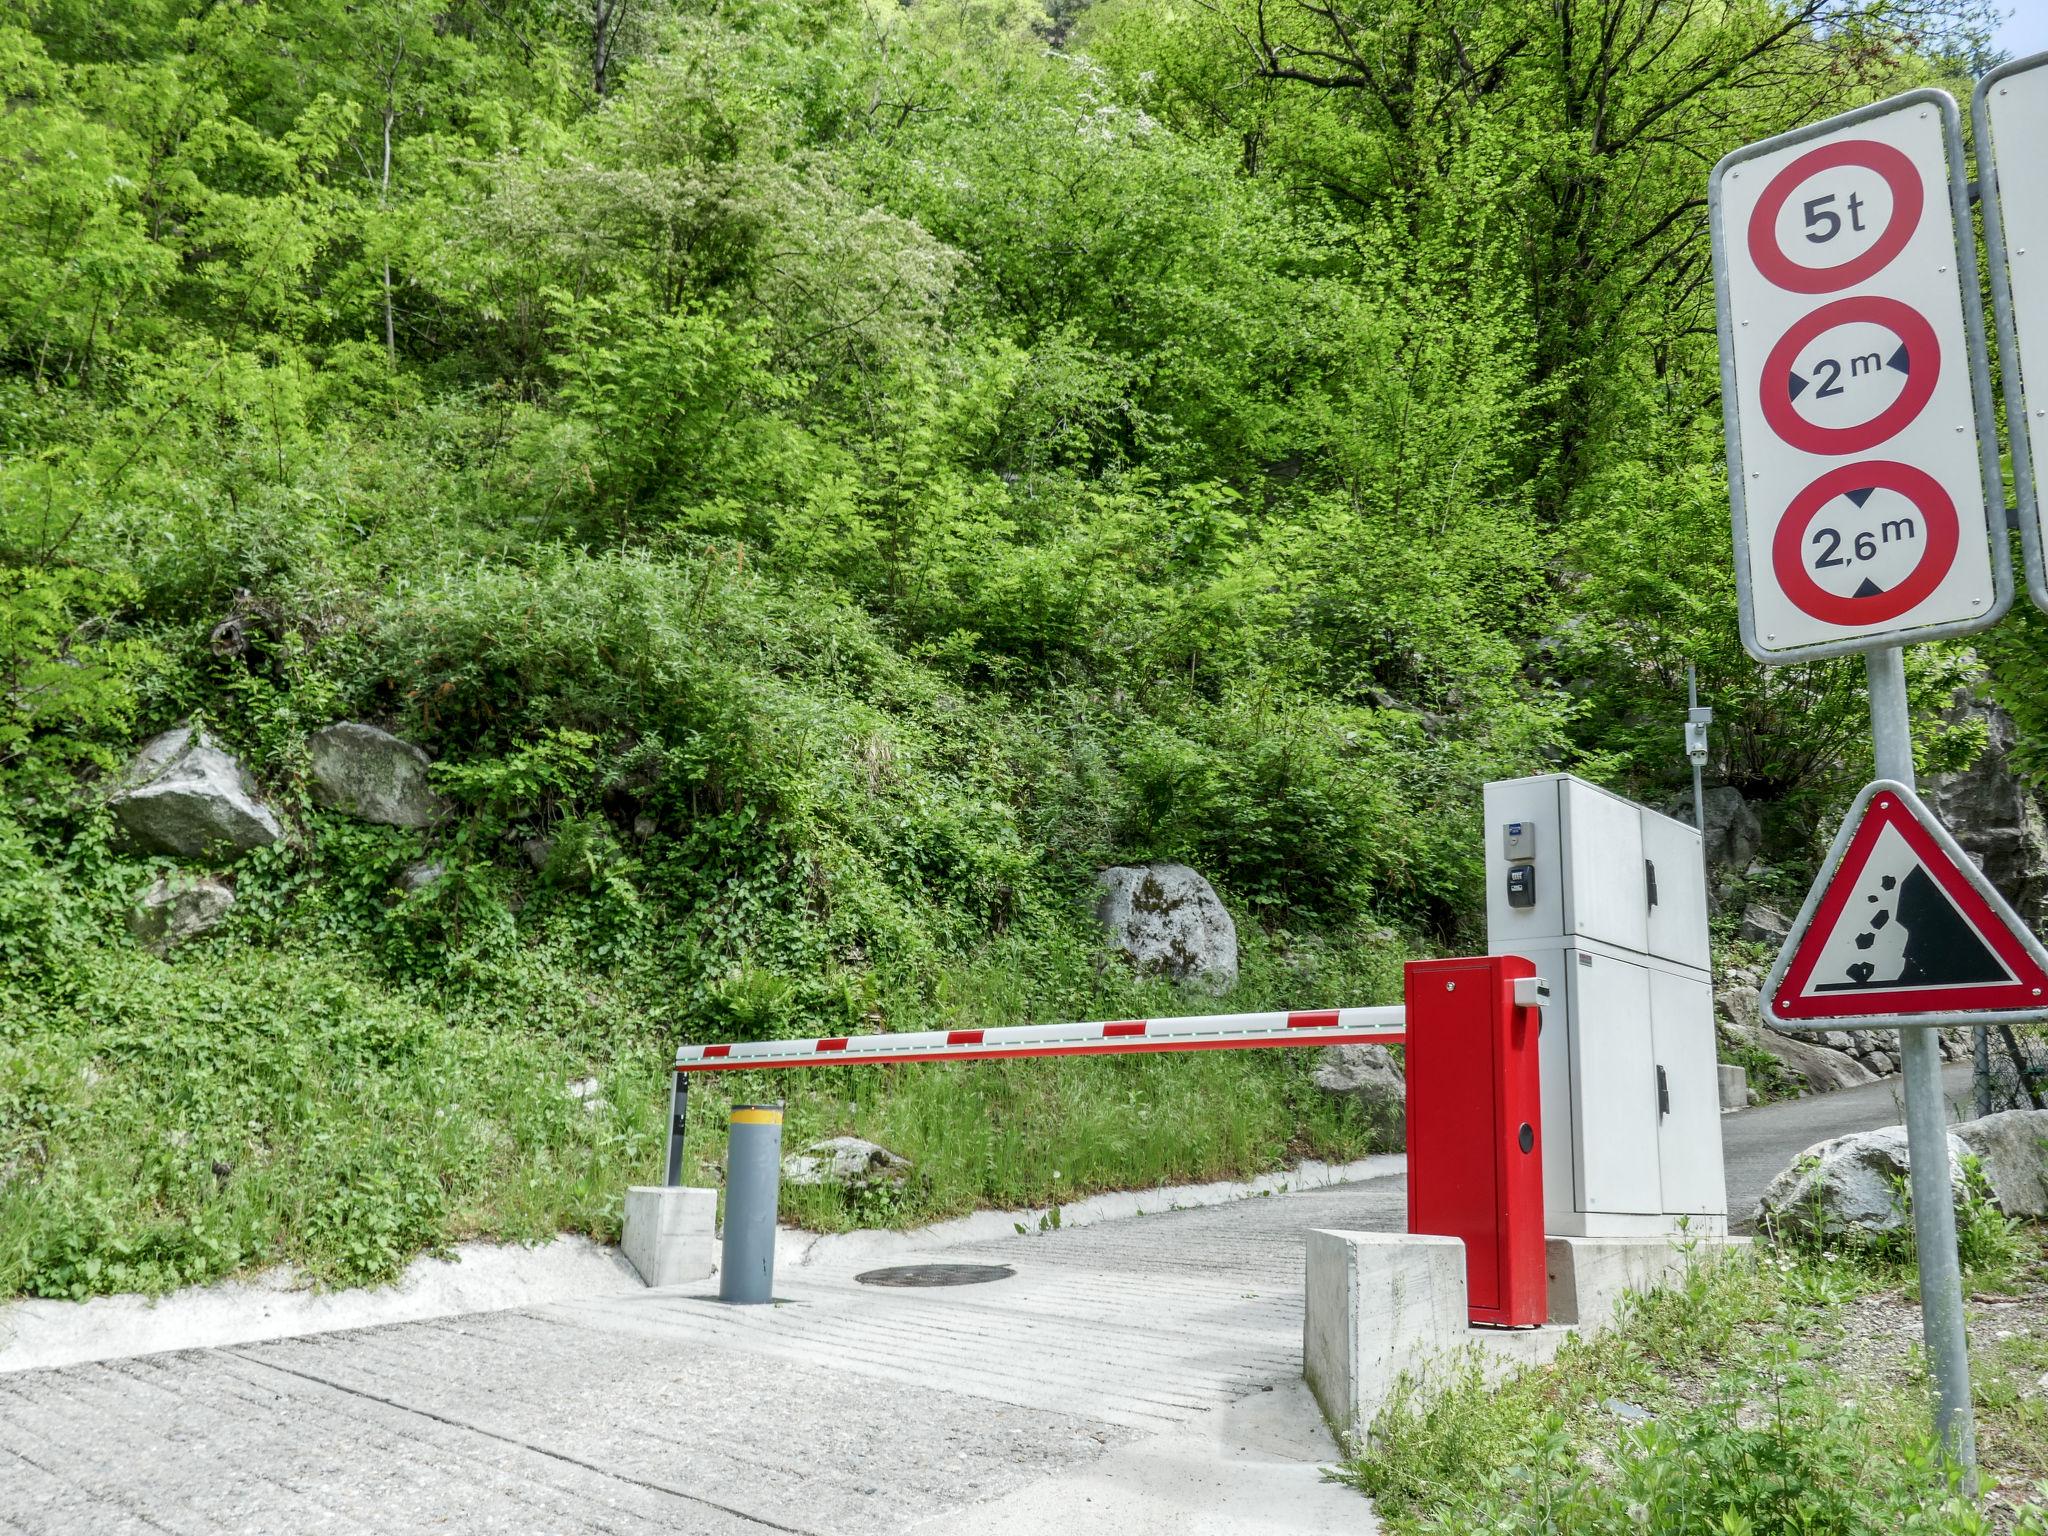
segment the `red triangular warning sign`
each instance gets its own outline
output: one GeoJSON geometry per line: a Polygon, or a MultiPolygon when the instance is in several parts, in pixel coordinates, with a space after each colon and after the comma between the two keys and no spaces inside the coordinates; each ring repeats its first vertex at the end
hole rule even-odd
{"type": "Polygon", "coordinates": [[[1911,791],[1889,780],[1870,785],[1853,805],[1765,987],[1764,1000],[1771,1021],[1786,1027],[1831,1028],[1850,1020],[1877,1024],[1963,1022],[1986,1017],[2048,1017],[2048,955],[1936,818],[1911,791]]]}

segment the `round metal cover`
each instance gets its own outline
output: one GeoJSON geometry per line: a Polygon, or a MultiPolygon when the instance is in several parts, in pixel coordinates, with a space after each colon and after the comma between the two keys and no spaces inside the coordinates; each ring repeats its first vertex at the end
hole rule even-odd
{"type": "Polygon", "coordinates": [[[1015,1270],[1005,1265],[925,1264],[890,1267],[866,1271],[855,1276],[857,1283],[890,1287],[923,1288],[981,1284],[1013,1277],[1015,1270]]]}

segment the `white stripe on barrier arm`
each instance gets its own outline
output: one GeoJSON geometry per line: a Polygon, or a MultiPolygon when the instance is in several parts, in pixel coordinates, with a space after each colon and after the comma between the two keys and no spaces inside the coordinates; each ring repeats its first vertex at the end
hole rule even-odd
{"type": "Polygon", "coordinates": [[[679,1073],[942,1060],[980,1060],[1050,1056],[1270,1047],[1305,1047],[1355,1043],[1399,1044],[1405,1040],[1405,1008],[1394,1006],[1255,1013],[900,1033],[732,1044],[684,1045],[678,1051],[674,1069],[679,1073]]]}

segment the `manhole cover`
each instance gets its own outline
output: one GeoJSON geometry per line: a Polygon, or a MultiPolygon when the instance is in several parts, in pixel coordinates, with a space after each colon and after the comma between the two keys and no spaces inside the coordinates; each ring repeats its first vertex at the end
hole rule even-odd
{"type": "Polygon", "coordinates": [[[858,1283],[890,1287],[923,1288],[981,1284],[1013,1277],[1015,1271],[1009,1265],[928,1264],[883,1268],[860,1273],[855,1278],[858,1283]]]}

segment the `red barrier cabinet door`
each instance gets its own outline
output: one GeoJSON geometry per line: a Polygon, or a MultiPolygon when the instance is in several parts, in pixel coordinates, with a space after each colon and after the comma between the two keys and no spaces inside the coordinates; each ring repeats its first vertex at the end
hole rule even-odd
{"type": "Polygon", "coordinates": [[[1547,1318],[1538,1043],[1541,1009],[1516,1005],[1514,982],[1535,975],[1534,964],[1516,955],[1413,962],[1406,967],[1407,1042],[1406,1046],[1409,1231],[1458,1237],[1466,1244],[1470,1319],[1475,1323],[1510,1326],[1541,1325],[1547,1318]]]}

